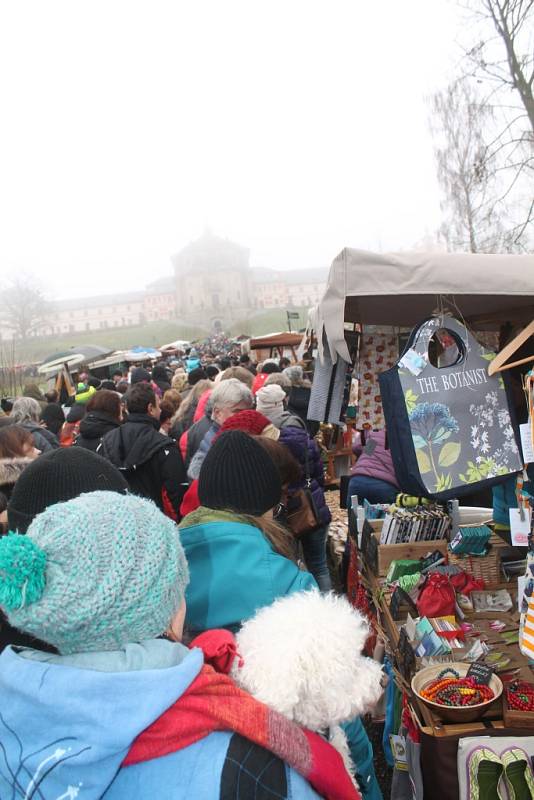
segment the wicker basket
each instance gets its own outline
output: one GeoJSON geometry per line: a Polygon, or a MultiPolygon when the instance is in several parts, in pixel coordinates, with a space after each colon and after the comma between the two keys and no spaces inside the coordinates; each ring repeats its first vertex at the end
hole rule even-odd
{"type": "Polygon", "coordinates": [[[491,587],[501,582],[501,558],[499,550],[493,547],[487,555],[483,556],[456,555],[450,552],[448,556],[450,564],[458,567],[476,579],[483,579],[487,587],[491,587]]]}

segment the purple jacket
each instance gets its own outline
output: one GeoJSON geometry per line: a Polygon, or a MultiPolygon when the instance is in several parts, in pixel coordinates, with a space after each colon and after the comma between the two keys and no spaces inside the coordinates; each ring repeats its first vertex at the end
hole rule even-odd
{"type": "MultiPolygon", "coordinates": [[[[384,481],[400,489],[396,476],[390,450],[385,448],[386,440],[386,433],[384,429],[379,431],[374,431],[366,432],[366,446],[362,451],[355,465],[352,469],[352,475],[356,475],[369,477],[384,481]],[[369,441],[375,442],[376,444],[372,453],[366,451],[369,441]]],[[[369,449],[373,447],[372,444],[369,449]]]]}
{"type": "Polygon", "coordinates": [[[279,442],[286,445],[301,466],[302,476],[299,482],[289,487],[290,491],[305,487],[306,479],[305,475],[306,453],[306,447],[308,452],[308,465],[311,482],[310,487],[316,507],[323,525],[328,525],[331,520],[331,514],[324,497],[324,470],[319,448],[316,442],[310,438],[307,432],[299,427],[287,426],[280,430],[279,442]]]}

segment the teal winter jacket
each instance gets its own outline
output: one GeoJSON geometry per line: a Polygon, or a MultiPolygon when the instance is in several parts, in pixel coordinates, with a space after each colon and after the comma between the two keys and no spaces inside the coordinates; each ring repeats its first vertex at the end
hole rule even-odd
{"type": "Polygon", "coordinates": [[[260,608],[269,605],[276,599],[295,592],[310,589],[318,585],[311,574],[301,571],[294,562],[275,552],[261,530],[236,514],[201,507],[183,519],[180,525],[180,536],[187,558],[190,574],[190,582],[186,592],[186,626],[192,631],[197,632],[215,628],[225,628],[235,631],[260,608]]]}

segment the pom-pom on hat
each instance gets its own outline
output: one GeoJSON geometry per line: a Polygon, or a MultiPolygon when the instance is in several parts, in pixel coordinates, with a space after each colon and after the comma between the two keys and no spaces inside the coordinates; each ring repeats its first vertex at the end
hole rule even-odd
{"type": "Polygon", "coordinates": [[[187,563],[176,526],[150,501],[138,497],[110,492],[93,492],[50,507],[34,519],[26,535],[12,534],[0,539],[0,605],[11,625],[52,645],[62,654],[116,650],[128,643],[154,638],[165,632],[182,603],[189,578],[187,563]]]}
{"type": "Polygon", "coordinates": [[[212,509],[224,509],[260,517],[279,503],[281,495],[281,479],[277,468],[267,452],[252,437],[241,431],[235,430],[223,433],[215,440],[205,458],[199,475],[198,492],[200,503],[212,509]]]}

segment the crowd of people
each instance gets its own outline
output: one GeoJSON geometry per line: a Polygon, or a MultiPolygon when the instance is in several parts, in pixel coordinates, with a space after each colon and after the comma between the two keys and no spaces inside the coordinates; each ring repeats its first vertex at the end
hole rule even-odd
{"type": "Polygon", "coordinates": [[[29,384],[0,417],[0,649],[0,742],[3,754],[0,797],[115,798],[365,798],[377,800],[382,796],[374,773],[372,749],[360,718],[381,695],[381,670],[375,662],[360,656],[369,632],[364,618],[333,590],[326,549],[330,512],[325,498],[323,461],[307,411],[311,385],[301,365],[274,358],[255,365],[249,356],[229,352],[221,340],[177,359],[115,371],[107,381],[82,373],[70,399],[29,384]],[[317,518],[313,528],[297,539],[291,523],[305,494],[317,518]]]}

